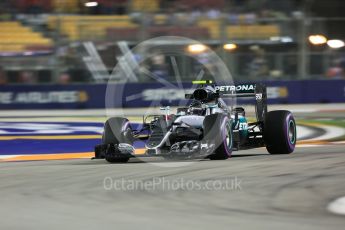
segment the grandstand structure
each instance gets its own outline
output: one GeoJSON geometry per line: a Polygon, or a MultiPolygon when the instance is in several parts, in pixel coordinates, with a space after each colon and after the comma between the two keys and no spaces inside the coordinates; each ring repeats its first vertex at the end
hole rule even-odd
{"type": "Polygon", "coordinates": [[[39,50],[52,50],[54,43],[52,39],[46,37],[41,33],[33,31],[31,27],[22,25],[19,21],[5,21],[0,23],[0,52],[19,52],[39,50]]]}
{"type": "Polygon", "coordinates": [[[0,43],[3,51],[11,51],[15,52],[19,51],[28,50],[34,46],[43,48],[53,46],[54,41],[54,37],[50,38],[45,35],[50,34],[43,30],[46,28],[50,31],[71,41],[90,40],[99,40],[104,41],[108,39],[115,40],[113,39],[121,40],[125,39],[140,40],[145,38],[140,38],[143,24],[145,24],[146,37],[153,37],[159,35],[184,35],[188,37],[192,36],[196,38],[220,40],[223,36],[226,39],[268,39],[271,37],[280,36],[280,30],[279,26],[274,24],[262,25],[257,22],[248,22],[245,14],[236,15],[238,22],[232,23],[223,16],[215,18],[208,18],[207,15],[198,15],[192,22],[188,21],[188,14],[197,6],[212,7],[218,10],[225,5],[225,1],[206,1],[202,0],[190,1],[181,0],[179,3],[185,6],[184,12],[175,17],[172,15],[161,10],[160,5],[163,0],[117,0],[113,1],[105,0],[97,1],[103,8],[108,8],[111,13],[107,14],[103,14],[101,8],[97,15],[83,14],[85,7],[80,3],[88,1],[72,0],[52,0],[48,1],[36,0],[34,1],[14,1],[14,4],[17,8],[29,13],[44,13],[49,12],[50,14],[42,19],[41,27],[41,31],[33,31],[29,24],[24,26],[25,20],[2,22],[1,27],[2,39],[0,43]],[[113,14],[111,10],[118,5],[125,6],[127,14],[113,14]],[[13,41],[13,44],[7,45],[9,41],[13,41]],[[186,12],[187,8],[190,12],[186,12]]]}

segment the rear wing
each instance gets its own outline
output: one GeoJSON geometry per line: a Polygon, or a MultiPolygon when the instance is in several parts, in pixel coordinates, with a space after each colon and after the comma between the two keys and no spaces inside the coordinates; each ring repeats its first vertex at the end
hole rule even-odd
{"type": "Polygon", "coordinates": [[[255,94],[261,94],[264,92],[258,92],[260,91],[260,87],[257,87],[257,84],[241,84],[237,85],[229,85],[215,86],[215,90],[219,93],[219,96],[223,98],[242,97],[253,97],[257,95],[255,94]]]}
{"type": "Polygon", "coordinates": [[[267,91],[266,86],[260,83],[257,84],[245,84],[222,86],[215,86],[216,91],[219,95],[220,98],[233,98],[250,97],[255,98],[255,107],[257,120],[264,123],[265,115],[267,112],[267,91]]]}

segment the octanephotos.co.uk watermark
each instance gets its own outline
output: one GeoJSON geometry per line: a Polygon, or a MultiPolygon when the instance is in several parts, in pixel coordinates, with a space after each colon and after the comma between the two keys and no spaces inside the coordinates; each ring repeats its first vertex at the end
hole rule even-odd
{"type": "Polygon", "coordinates": [[[120,178],[105,177],[103,180],[103,188],[108,191],[112,190],[115,191],[180,191],[242,191],[242,180],[237,177],[232,177],[220,179],[198,180],[194,180],[182,178],[178,178],[154,177],[149,179],[143,180],[120,178]]]}

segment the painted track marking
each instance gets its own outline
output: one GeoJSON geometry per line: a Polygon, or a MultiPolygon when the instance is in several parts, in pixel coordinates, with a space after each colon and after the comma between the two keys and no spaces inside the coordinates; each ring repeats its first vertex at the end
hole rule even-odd
{"type": "Polygon", "coordinates": [[[343,197],[341,197],[335,200],[328,205],[327,210],[335,214],[341,215],[345,215],[345,196],[343,197]]]}
{"type": "Polygon", "coordinates": [[[307,141],[317,141],[328,140],[340,137],[345,135],[345,129],[341,127],[333,126],[330,125],[308,124],[308,126],[315,126],[315,127],[323,129],[326,133],[323,135],[319,136],[315,138],[310,139],[307,141]]]}

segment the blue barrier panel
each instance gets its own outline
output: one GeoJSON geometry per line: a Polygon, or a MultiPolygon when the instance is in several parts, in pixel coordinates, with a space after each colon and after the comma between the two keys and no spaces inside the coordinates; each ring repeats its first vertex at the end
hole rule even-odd
{"type": "MultiPolygon", "coordinates": [[[[266,81],[262,82],[267,86],[268,99],[268,103],[273,104],[302,103],[314,103],[345,102],[345,80],[305,80],[303,81],[266,81]]],[[[184,95],[187,91],[182,89],[164,86],[158,83],[142,84],[134,84],[126,85],[126,89],[124,93],[126,99],[123,102],[124,107],[141,107],[163,105],[181,105],[185,104],[184,95]]],[[[237,103],[251,103],[255,101],[250,99],[240,98],[237,103]]],[[[183,84],[184,89],[192,88],[190,84],[183,84]]]]}
{"type": "MultiPolygon", "coordinates": [[[[94,84],[52,85],[6,85],[0,86],[0,109],[83,109],[113,107],[140,107],[170,105],[172,106],[179,105],[183,106],[187,102],[184,98],[184,96],[192,86],[190,83],[183,83],[183,89],[179,88],[177,84],[165,85],[157,83],[138,83],[116,84],[94,84]]],[[[264,81],[263,83],[267,85],[268,97],[268,103],[272,104],[281,103],[317,103],[340,102],[345,102],[345,80],[306,80],[302,81],[264,81]]],[[[250,103],[250,100],[243,99],[239,99],[238,103],[250,103]]]]}
{"type": "Polygon", "coordinates": [[[185,93],[189,92],[188,88],[189,89],[193,89],[191,83],[183,83],[183,88],[179,87],[177,84],[165,85],[158,83],[135,83],[131,84],[126,84],[124,92],[123,103],[124,107],[136,107],[159,106],[165,106],[172,105],[170,106],[182,105],[186,104],[188,100],[185,100],[185,93]]]}
{"type": "Polygon", "coordinates": [[[323,103],[328,103],[345,102],[345,80],[321,80],[317,81],[304,81],[303,84],[303,89],[302,87],[303,94],[301,100],[303,102],[295,102],[298,103],[316,103],[314,102],[323,103]]]}

